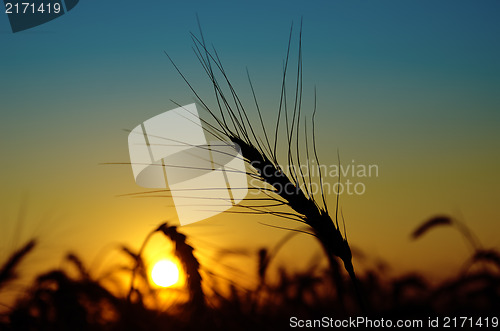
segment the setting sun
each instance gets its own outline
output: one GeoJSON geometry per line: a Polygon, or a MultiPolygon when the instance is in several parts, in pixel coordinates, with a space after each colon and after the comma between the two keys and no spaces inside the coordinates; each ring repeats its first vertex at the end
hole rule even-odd
{"type": "Polygon", "coordinates": [[[179,270],[176,264],[169,260],[161,260],[155,264],[151,272],[151,277],[153,281],[157,286],[164,287],[168,287],[173,285],[177,283],[179,279],[179,270]]]}

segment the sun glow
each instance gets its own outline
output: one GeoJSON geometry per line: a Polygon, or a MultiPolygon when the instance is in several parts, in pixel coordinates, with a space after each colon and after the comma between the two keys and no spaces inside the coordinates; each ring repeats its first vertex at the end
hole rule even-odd
{"type": "Polygon", "coordinates": [[[175,284],[179,281],[179,276],[180,274],[178,266],[173,262],[169,260],[162,260],[157,262],[152,269],[151,273],[151,277],[153,281],[157,286],[164,287],[169,287],[175,284]]]}

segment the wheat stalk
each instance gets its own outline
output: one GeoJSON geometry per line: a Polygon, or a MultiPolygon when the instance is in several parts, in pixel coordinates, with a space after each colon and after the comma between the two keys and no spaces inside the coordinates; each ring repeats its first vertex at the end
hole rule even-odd
{"type": "Polygon", "coordinates": [[[179,259],[186,273],[188,287],[191,297],[191,303],[194,305],[195,309],[200,309],[204,307],[204,295],[201,284],[202,278],[200,272],[200,265],[198,260],[193,253],[194,248],[186,242],[186,236],[183,234],[178,232],[176,226],[169,226],[165,223],[159,226],[158,231],[160,231],[174,243],[175,249],[175,254],[179,259]]]}
{"type": "Polygon", "coordinates": [[[174,243],[174,253],[180,261],[186,274],[187,280],[187,284],[191,299],[191,304],[197,312],[205,306],[205,298],[201,283],[202,279],[200,272],[200,265],[198,260],[193,253],[194,248],[186,242],[186,236],[183,234],[178,232],[176,226],[170,226],[166,223],[164,223],[148,234],[143,242],[139,251],[137,254],[131,254],[131,256],[135,256],[136,263],[132,271],[131,282],[127,299],[130,303],[131,297],[135,290],[134,286],[136,273],[143,265],[142,254],[148,242],[153,235],[159,232],[163,234],[174,243]]]}
{"type": "Polygon", "coordinates": [[[458,220],[458,219],[443,215],[439,215],[431,218],[424,222],[420,225],[412,232],[411,237],[414,240],[418,239],[430,230],[436,227],[441,226],[452,226],[456,228],[462,235],[467,244],[470,246],[473,251],[478,251],[482,250],[482,244],[474,233],[468,228],[466,224],[458,220]]]}
{"type": "Polygon", "coordinates": [[[9,282],[16,278],[16,272],[15,270],[24,258],[33,250],[36,245],[36,240],[32,239],[23,246],[14,252],[0,269],[0,290],[4,286],[9,282]]]}
{"type": "MultiPolygon", "coordinates": [[[[344,293],[339,265],[336,258],[343,260],[344,267],[353,282],[358,299],[362,306],[362,301],[352,261],[352,256],[345,230],[343,235],[338,221],[339,195],[336,199],[335,222],[328,211],[324,191],[318,200],[310,189],[313,179],[306,180],[300,166],[298,171],[285,172],[278,161],[278,146],[280,122],[286,126],[287,161],[289,169],[301,164],[300,148],[305,147],[307,164],[310,164],[308,135],[306,122],[301,123],[302,91],[302,24],[300,30],[296,82],[293,107],[293,113],[287,107],[286,82],[293,26],[292,24],[284,67],[279,108],[274,133],[274,143],[271,142],[262,118],[260,108],[248,73],[248,77],[260,124],[260,128],[264,134],[264,140],[257,136],[256,131],[250,121],[246,110],[231,83],[215,49],[209,52],[200,27],[200,39],[191,33],[194,44],[194,50],[212,84],[218,107],[217,111],[211,109],[198,94],[167,53],[166,54],[180,75],[188,85],[198,100],[216,122],[214,126],[205,121],[207,132],[217,137],[228,139],[239,147],[246,162],[251,165],[256,172],[256,176],[264,183],[271,186],[271,189],[260,188],[267,196],[264,200],[273,200],[279,204],[287,205],[295,212],[291,213],[274,211],[257,207],[246,207],[252,212],[259,214],[269,214],[300,222],[307,226],[308,230],[286,229],[310,234],[317,238],[327,255],[338,294],[342,298],[344,293]],[[229,89],[229,97],[226,97],[225,89],[229,89]],[[221,74],[222,83],[218,78],[221,74]],[[306,146],[299,144],[304,141],[306,146]],[[223,89],[222,82],[227,87],[223,89]]],[[[316,111],[316,91],[312,116],[312,150],[319,170],[319,161],[317,155],[314,122],[316,111]]],[[[320,172],[320,188],[323,184],[320,172]]]]}

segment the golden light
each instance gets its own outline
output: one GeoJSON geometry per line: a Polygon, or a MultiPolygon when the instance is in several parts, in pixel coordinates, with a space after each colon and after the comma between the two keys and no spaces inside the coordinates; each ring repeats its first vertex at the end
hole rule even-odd
{"type": "Polygon", "coordinates": [[[157,262],[152,269],[151,273],[151,277],[154,283],[158,286],[163,287],[167,287],[171,286],[175,284],[179,281],[179,274],[180,274],[178,266],[173,262],[169,260],[162,260],[157,262]]]}

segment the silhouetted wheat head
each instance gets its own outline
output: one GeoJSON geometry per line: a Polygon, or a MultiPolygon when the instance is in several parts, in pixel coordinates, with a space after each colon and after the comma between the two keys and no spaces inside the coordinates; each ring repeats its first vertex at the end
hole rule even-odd
{"type": "Polygon", "coordinates": [[[200,273],[200,265],[198,260],[193,253],[193,247],[186,242],[186,236],[183,234],[178,232],[176,226],[169,226],[165,222],[153,231],[148,234],[137,254],[133,254],[136,259],[136,264],[132,272],[131,283],[128,298],[129,302],[131,300],[131,296],[135,291],[135,274],[141,270],[145,270],[142,258],[142,254],[151,236],[157,233],[163,233],[167,238],[173,242],[174,246],[174,252],[176,256],[180,261],[186,274],[187,285],[190,295],[190,302],[193,308],[196,310],[202,309],[205,304],[205,300],[201,282],[202,282],[202,277],[200,273]]]}
{"type": "Polygon", "coordinates": [[[157,229],[161,232],[174,243],[175,249],[175,254],[179,259],[186,273],[188,287],[191,297],[191,302],[198,308],[204,307],[204,295],[201,284],[202,278],[200,272],[200,265],[193,253],[193,247],[186,242],[186,236],[183,234],[178,232],[176,226],[168,226],[165,222],[157,229]]]}
{"type": "Polygon", "coordinates": [[[0,290],[10,282],[16,278],[16,268],[27,255],[33,250],[36,245],[36,240],[30,240],[23,246],[14,252],[12,254],[9,258],[0,269],[0,290]]]}
{"type": "Polygon", "coordinates": [[[439,215],[431,218],[423,223],[414,230],[411,236],[414,240],[419,238],[432,229],[439,226],[450,226],[456,228],[460,233],[465,241],[469,246],[472,252],[472,255],[465,265],[464,271],[465,270],[469,269],[472,265],[481,263],[484,266],[491,265],[500,270],[500,253],[495,249],[485,249],[477,236],[469,228],[464,222],[452,217],[444,215],[439,215]]]}
{"type": "Polygon", "coordinates": [[[319,174],[321,192],[318,197],[312,192],[313,180],[309,174],[305,174],[300,166],[303,161],[309,166],[315,161],[319,171],[319,163],[316,147],[315,131],[316,95],[312,109],[312,134],[307,132],[307,121],[303,119],[302,106],[302,26],[299,31],[298,56],[294,86],[292,107],[287,100],[287,82],[293,26],[291,26],[281,85],[281,93],[273,135],[274,139],[269,137],[249,74],[248,78],[259,121],[257,126],[251,123],[246,109],[232,85],[215,49],[209,51],[200,28],[200,39],[191,33],[194,45],[193,49],[212,85],[218,109],[211,109],[193,87],[167,53],[168,58],[195,95],[197,100],[210,115],[215,124],[202,120],[208,133],[222,140],[229,140],[240,148],[245,161],[250,165],[247,175],[258,179],[263,183],[263,187],[256,188],[266,195],[266,198],[252,200],[272,201],[275,205],[239,206],[247,209],[241,213],[268,214],[302,223],[303,229],[282,228],[312,235],[318,239],[329,260],[339,296],[343,296],[341,273],[336,258],[341,259],[348,274],[356,284],[356,276],[354,270],[351,251],[345,232],[341,232],[338,220],[339,203],[338,194],[334,217],[329,213],[322,185],[321,170],[319,174]],[[280,143],[289,146],[285,156],[288,167],[283,167],[278,160],[278,147],[280,143]],[[294,212],[277,211],[267,208],[267,206],[285,205],[290,207],[294,212]],[[287,136],[280,139],[283,129],[287,136]],[[257,136],[257,130],[263,133],[263,137],[257,136]],[[283,169],[293,169],[288,172],[283,169]]]}

